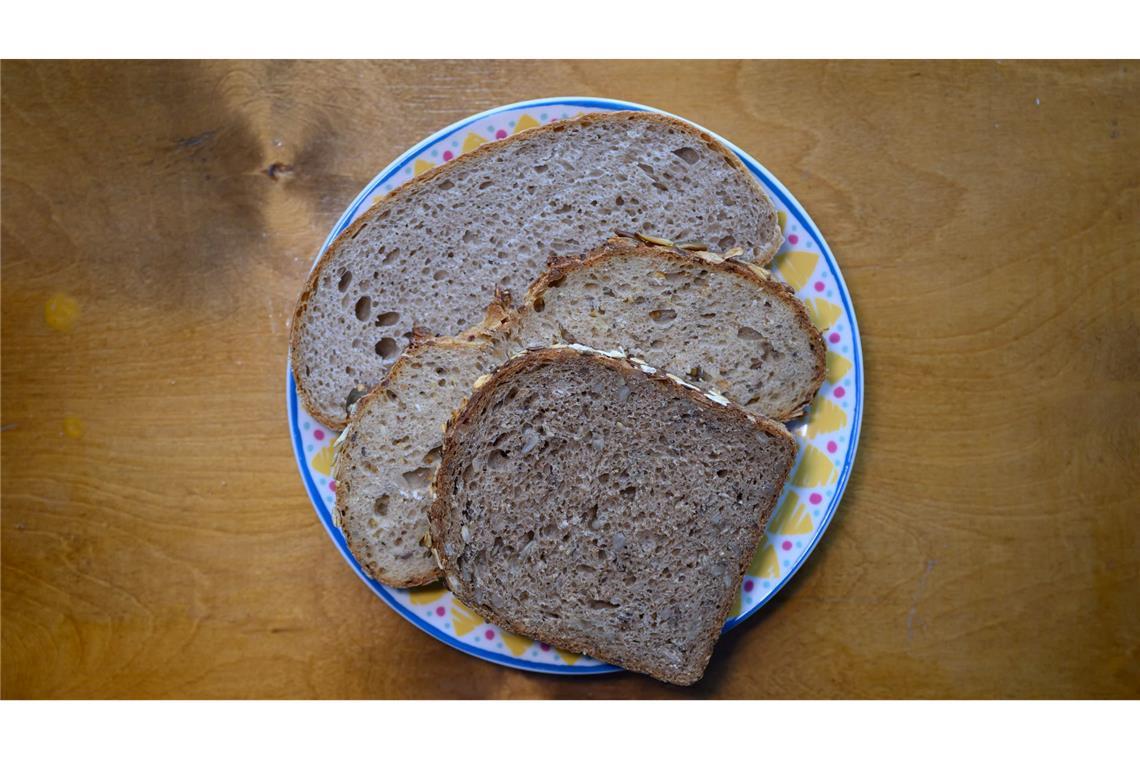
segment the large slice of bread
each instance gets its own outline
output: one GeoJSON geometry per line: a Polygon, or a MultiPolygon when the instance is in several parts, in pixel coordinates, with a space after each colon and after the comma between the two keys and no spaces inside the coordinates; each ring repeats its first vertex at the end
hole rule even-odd
{"type": "Polygon", "coordinates": [[[415,339],[380,385],[355,404],[349,424],[337,445],[333,476],[337,481],[335,521],[344,534],[350,550],[367,575],[392,586],[407,587],[425,584],[438,577],[438,568],[423,540],[428,530],[429,487],[438,465],[443,427],[453,411],[470,394],[473,381],[507,358],[494,342],[490,330],[501,325],[502,303],[497,297],[483,324],[455,338],[433,337],[415,339]]]}
{"type": "Polygon", "coordinates": [[[454,335],[476,323],[496,286],[521,293],[541,271],[549,255],[585,252],[602,243],[615,229],[652,232],[678,240],[695,239],[707,242],[713,251],[741,246],[744,258],[766,263],[777,249],[781,237],[775,209],[744,165],[712,137],[681,121],[656,114],[623,112],[589,115],[536,128],[481,148],[425,173],[390,193],[339,236],[313,271],[298,304],[292,323],[291,362],[300,398],[313,417],[330,427],[342,427],[357,386],[375,386],[407,345],[415,326],[434,334],[454,335]]]}
{"type": "Polygon", "coordinates": [[[479,387],[447,426],[430,515],[431,542],[452,592],[475,611],[508,630],[680,685],[700,679],[795,456],[795,442],[783,427],[717,397],[711,397],[648,366],[570,347],[530,350],[506,363],[479,387]]]}
{"type": "Polygon", "coordinates": [[[706,252],[689,252],[667,247],[643,245],[632,239],[616,238],[584,258],[557,258],[529,291],[518,320],[522,345],[543,347],[559,342],[584,344],[601,349],[622,348],[654,365],[718,392],[751,410],[782,421],[797,416],[816,394],[825,375],[826,347],[803,304],[783,285],[771,279],[764,269],[706,252]]]}

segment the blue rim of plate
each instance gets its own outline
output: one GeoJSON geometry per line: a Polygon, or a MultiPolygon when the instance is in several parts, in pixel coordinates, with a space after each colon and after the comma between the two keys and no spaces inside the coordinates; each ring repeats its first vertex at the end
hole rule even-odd
{"type": "MultiPolygon", "coordinates": [[[[352,221],[360,207],[378,187],[395,175],[425,148],[464,129],[472,123],[498,113],[524,108],[556,105],[601,110],[630,110],[663,114],[690,123],[711,135],[734,153],[781,201],[796,220],[811,232],[824,254],[823,259],[836,284],[843,308],[851,323],[855,391],[851,443],[840,470],[835,490],[812,541],[764,599],[745,613],[726,622],[722,632],[727,632],[747,620],[774,598],[807,560],[826,531],[843,496],[854,462],[860,436],[864,396],[863,363],[859,330],[849,292],[826,241],[811,217],[780,181],[760,163],[729,141],[700,125],[671,113],[637,103],[605,98],[578,97],[560,98],[555,97],[516,102],[471,115],[429,136],[408,150],[383,170],[356,196],[329,233],[313,263],[314,268],[334,240],[352,221]]],[[[306,468],[297,416],[298,398],[288,356],[286,366],[288,419],[295,458],[318,517],[344,558],[360,578],[398,614],[441,642],[477,658],[525,671],[564,675],[592,675],[622,671],[618,667],[606,664],[588,667],[526,662],[516,658],[477,648],[447,635],[422,621],[399,604],[384,585],[367,576],[350,552],[342,533],[333,523],[331,515],[324,507],[320,491],[306,468]]]]}

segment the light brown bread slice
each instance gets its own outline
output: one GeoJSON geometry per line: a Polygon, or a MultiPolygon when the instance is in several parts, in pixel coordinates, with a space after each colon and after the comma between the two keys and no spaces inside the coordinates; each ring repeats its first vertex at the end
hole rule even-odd
{"type": "Polygon", "coordinates": [[[803,305],[785,286],[769,278],[765,270],[705,252],[688,252],[668,247],[647,245],[625,238],[616,238],[584,258],[558,258],[530,289],[518,317],[520,341],[526,347],[541,347],[560,342],[585,344],[600,349],[621,348],[653,365],[720,393],[752,411],[783,421],[796,416],[811,402],[825,375],[826,346],[803,305]]]}
{"type": "Polygon", "coordinates": [[[366,573],[382,583],[398,587],[410,587],[428,583],[438,577],[438,568],[423,540],[428,530],[429,487],[438,464],[443,427],[450,415],[471,391],[474,380],[507,358],[492,340],[490,329],[500,324],[501,306],[494,303],[483,325],[456,338],[415,339],[380,385],[356,404],[348,426],[337,445],[333,476],[337,483],[335,517],[352,553],[366,573]]]}
{"type": "Polygon", "coordinates": [[[532,350],[507,362],[479,387],[448,425],[431,508],[431,542],[452,592],[475,611],[508,630],[681,685],[700,679],[795,456],[795,442],[782,426],[678,382],[646,366],[569,347],[532,350]]]}
{"type": "Polygon", "coordinates": [[[414,326],[433,334],[454,335],[476,323],[497,285],[520,293],[536,278],[551,254],[576,254],[601,244],[615,229],[650,232],[677,240],[700,239],[717,251],[741,245],[745,258],[766,262],[778,247],[781,233],[774,207],[744,165],[712,137],[679,120],[655,114],[625,112],[591,115],[554,123],[485,146],[423,174],[389,194],[337,238],[311,274],[292,321],[291,360],[299,396],[308,411],[325,425],[340,429],[347,421],[346,409],[357,385],[370,388],[378,383],[408,343],[414,326]]]}

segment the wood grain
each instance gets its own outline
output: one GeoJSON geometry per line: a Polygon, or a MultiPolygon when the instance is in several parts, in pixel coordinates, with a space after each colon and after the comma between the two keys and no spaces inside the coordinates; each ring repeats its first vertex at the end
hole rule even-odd
{"type": "Polygon", "coordinates": [[[365,63],[243,62],[87,63],[5,62],[2,71],[2,691],[5,698],[86,697],[1140,697],[1140,337],[1140,80],[1134,63],[422,62],[365,63]],[[808,208],[839,258],[858,312],[867,366],[866,414],[856,467],[841,509],[816,553],[774,603],[722,640],[705,680],[686,691],[627,674],[575,680],[526,674],[483,663],[435,642],[390,611],[349,571],[314,516],[293,463],[283,408],[287,321],[312,257],[338,213],[376,171],[421,137],[470,113],[513,100],[560,94],[602,95],[648,103],[696,119],[762,160],[808,208]]]}

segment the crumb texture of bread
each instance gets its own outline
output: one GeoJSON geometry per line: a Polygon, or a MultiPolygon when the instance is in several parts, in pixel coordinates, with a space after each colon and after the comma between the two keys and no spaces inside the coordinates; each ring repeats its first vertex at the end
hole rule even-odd
{"type": "Polygon", "coordinates": [[[473,380],[503,359],[488,340],[433,339],[411,347],[382,385],[361,401],[338,447],[336,463],[336,518],[354,557],[369,576],[392,587],[418,586],[438,578],[438,567],[423,539],[428,531],[429,488],[439,463],[444,425],[453,411],[471,391],[473,380]]]}
{"type": "Polygon", "coordinates": [[[735,262],[712,263],[697,256],[617,239],[581,260],[558,261],[530,290],[519,320],[519,340],[524,347],[544,347],[556,343],[578,343],[601,349],[622,349],[693,383],[718,392],[747,409],[781,421],[797,416],[816,394],[825,374],[826,346],[803,305],[779,283],[761,277],[735,262]]]}
{"type": "Polygon", "coordinates": [[[552,255],[578,255],[599,245],[618,228],[680,240],[702,240],[714,251],[742,246],[745,258],[765,263],[778,247],[780,232],[775,208],[743,164],[710,136],[678,120],[654,114],[620,113],[586,116],[526,131],[499,143],[491,143],[426,173],[389,194],[335,240],[313,273],[294,315],[291,358],[302,403],[318,420],[337,429],[346,423],[348,399],[355,387],[375,387],[408,344],[415,326],[437,335],[454,335],[476,323],[497,286],[522,294],[552,255]]]}
{"type": "Polygon", "coordinates": [[[564,347],[525,352],[501,366],[470,398],[448,428],[431,511],[432,543],[441,560],[447,583],[458,598],[503,628],[676,684],[688,684],[700,679],[795,456],[795,442],[782,426],[731,405],[722,405],[643,366],[564,347]]]}

